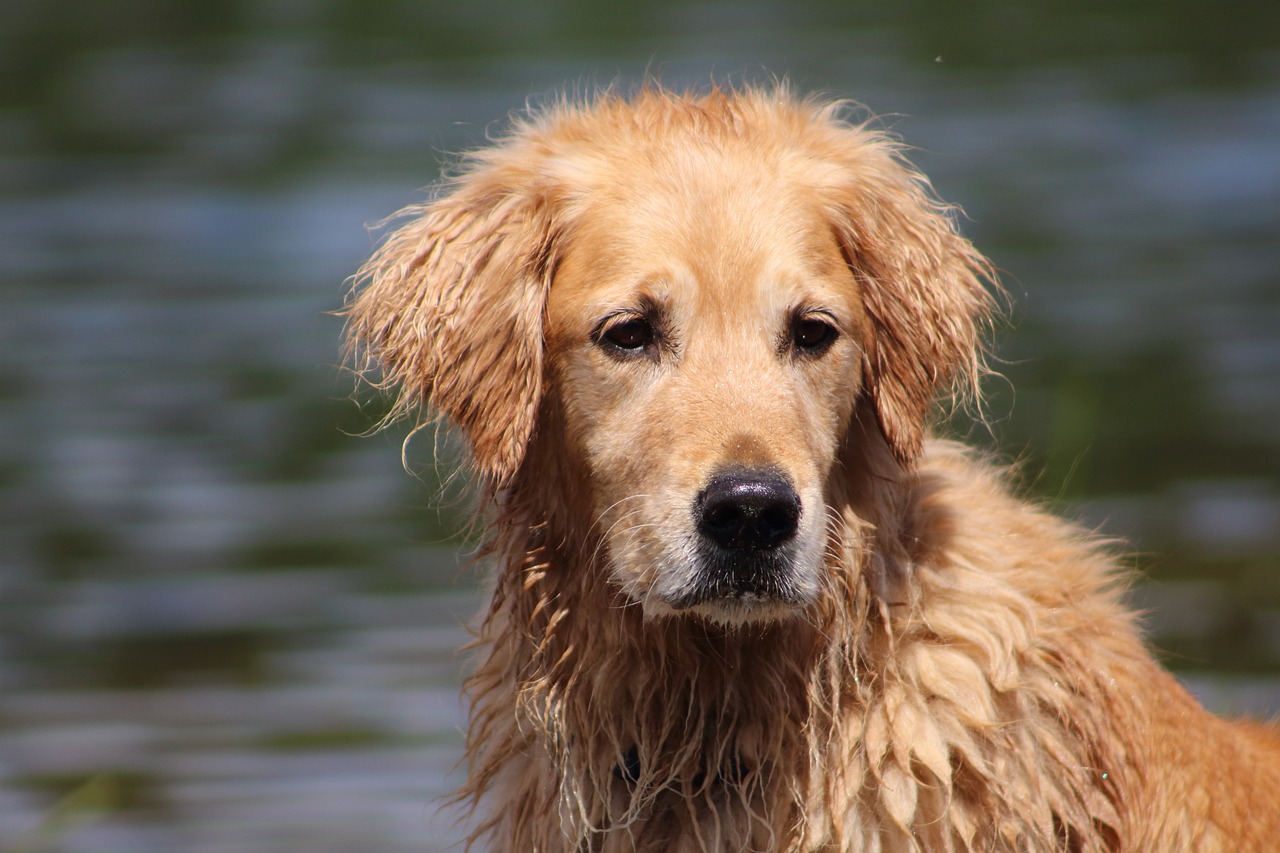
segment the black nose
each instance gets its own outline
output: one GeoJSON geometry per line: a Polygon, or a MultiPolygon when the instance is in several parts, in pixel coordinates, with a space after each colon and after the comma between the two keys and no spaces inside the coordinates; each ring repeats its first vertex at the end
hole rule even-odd
{"type": "Polygon", "coordinates": [[[773,549],[796,536],[801,510],[800,499],[788,481],[773,471],[763,470],[736,469],[714,475],[698,499],[697,520],[699,533],[726,549],[740,551],[773,549]]]}

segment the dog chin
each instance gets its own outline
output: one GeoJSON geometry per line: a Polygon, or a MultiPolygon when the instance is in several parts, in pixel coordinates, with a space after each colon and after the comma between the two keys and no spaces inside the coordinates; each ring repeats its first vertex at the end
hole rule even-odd
{"type": "Polygon", "coordinates": [[[728,628],[736,628],[785,622],[801,617],[817,595],[806,592],[790,591],[786,595],[772,594],[743,593],[728,595],[709,593],[700,595],[696,590],[673,596],[652,596],[645,601],[644,609],[647,617],[672,619],[696,619],[728,628]]]}
{"type": "Polygon", "coordinates": [[[801,603],[783,601],[775,598],[757,598],[748,596],[737,598],[728,598],[709,601],[684,609],[673,612],[687,618],[699,618],[716,625],[731,629],[786,622],[800,617],[805,608],[801,603]]]}

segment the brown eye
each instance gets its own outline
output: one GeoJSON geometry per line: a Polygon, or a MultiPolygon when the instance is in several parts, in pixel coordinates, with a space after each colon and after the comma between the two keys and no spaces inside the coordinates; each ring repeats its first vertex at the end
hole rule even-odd
{"type": "Polygon", "coordinates": [[[838,335],[838,330],[828,321],[815,317],[805,317],[796,319],[792,331],[792,341],[796,351],[808,354],[819,354],[825,351],[834,341],[838,335]]]}
{"type": "Polygon", "coordinates": [[[605,329],[601,337],[602,341],[620,350],[629,351],[642,350],[653,342],[656,336],[652,325],[642,317],[634,317],[614,324],[605,329]]]}

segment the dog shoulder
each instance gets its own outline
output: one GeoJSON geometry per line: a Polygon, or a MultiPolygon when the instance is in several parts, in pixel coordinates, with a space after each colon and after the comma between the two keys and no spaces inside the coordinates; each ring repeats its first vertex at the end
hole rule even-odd
{"type": "Polygon", "coordinates": [[[934,439],[928,443],[912,479],[908,529],[932,565],[942,566],[956,560],[1003,578],[1037,596],[1047,595],[1060,604],[1052,589],[1072,598],[1100,594],[1113,601],[1118,586],[1130,579],[1132,573],[1122,565],[1120,542],[1069,518],[1061,512],[1025,495],[1015,467],[1001,464],[985,453],[952,441],[934,439]]]}

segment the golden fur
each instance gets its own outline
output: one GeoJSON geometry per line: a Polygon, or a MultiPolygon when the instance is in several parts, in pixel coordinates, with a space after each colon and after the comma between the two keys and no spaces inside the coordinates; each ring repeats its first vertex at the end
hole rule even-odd
{"type": "Polygon", "coordinates": [[[1001,471],[955,444],[926,438],[927,413],[938,394],[974,385],[980,369],[979,333],[992,307],[986,262],[955,229],[950,214],[882,133],[844,120],[842,105],[794,98],[782,86],[679,94],[651,85],[629,98],[606,92],[585,103],[563,101],[517,121],[509,136],[469,156],[435,200],[412,209],[360,275],[348,309],[350,339],[381,386],[400,389],[399,412],[427,404],[458,428],[480,485],[496,585],[476,643],[484,654],[470,682],[469,780],[462,795],[481,811],[475,838],[508,851],[1264,851],[1280,845],[1280,742],[1268,727],[1216,720],[1154,663],[1119,595],[1123,577],[1101,541],[1010,494],[1001,471]],[[792,507],[778,545],[708,544],[709,502],[718,477],[792,507]]]}

